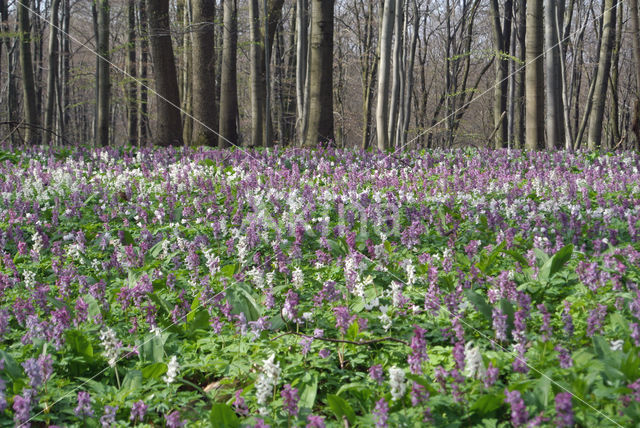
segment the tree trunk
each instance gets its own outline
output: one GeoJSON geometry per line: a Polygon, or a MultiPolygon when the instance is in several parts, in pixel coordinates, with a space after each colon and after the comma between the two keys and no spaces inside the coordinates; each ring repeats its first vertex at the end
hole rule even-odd
{"type": "Polygon", "coordinates": [[[319,143],[328,143],[334,140],[333,106],[333,34],[334,0],[312,0],[310,53],[309,60],[309,118],[305,141],[306,146],[314,146],[319,143]]]}
{"type": "Polygon", "coordinates": [[[148,62],[149,50],[148,27],[148,21],[146,0],[139,0],[138,6],[139,12],[140,44],[140,78],[141,84],[139,88],[140,95],[139,114],[138,118],[139,128],[139,147],[146,146],[149,134],[148,89],[147,91],[148,79],[148,62]]]}
{"type": "Polygon", "coordinates": [[[224,148],[232,144],[236,145],[238,141],[237,121],[238,113],[237,80],[237,0],[224,0],[224,25],[221,82],[220,109],[220,130],[219,147],[224,148]]]}
{"type": "Polygon", "coordinates": [[[266,90],[264,48],[264,43],[260,27],[260,9],[258,0],[250,0],[249,18],[250,22],[250,33],[251,43],[250,47],[251,67],[251,120],[252,128],[251,139],[247,145],[259,147],[264,146],[266,142],[265,128],[266,104],[266,90]]]}
{"type": "Polygon", "coordinates": [[[593,105],[593,109],[590,117],[588,143],[588,150],[596,150],[602,143],[602,129],[609,75],[611,65],[613,44],[615,37],[616,14],[617,0],[605,0],[600,51],[598,63],[598,68],[594,92],[593,105]]]}
{"type": "MultiPolygon", "coordinates": [[[[179,81],[179,85],[181,97],[181,115],[183,130],[183,140],[187,145],[192,143],[193,119],[193,105],[192,52],[192,40],[194,36],[192,31],[185,31],[181,39],[181,46],[179,46],[182,56],[182,61],[178,62],[182,64],[179,81]]],[[[191,28],[192,21],[191,18],[191,0],[182,0],[177,3],[177,13],[178,19],[182,19],[184,28],[191,28]]]]}
{"type": "Polygon", "coordinates": [[[389,101],[390,107],[389,114],[387,120],[388,143],[390,148],[394,148],[396,144],[395,139],[395,133],[399,110],[398,105],[400,101],[401,71],[403,64],[402,58],[403,42],[402,26],[404,18],[404,0],[396,0],[394,20],[394,36],[392,54],[393,60],[391,74],[392,81],[391,84],[391,96],[389,101]]]}
{"type": "Polygon", "coordinates": [[[217,142],[216,128],[215,77],[215,0],[193,0],[193,24],[194,28],[193,39],[192,64],[193,98],[193,114],[196,119],[193,124],[193,143],[202,144],[209,146],[215,146],[217,142]]]}
{"type": "Polygon", "coordinates": [[[619,101],[619,85],[620,71],[619,66],[620,52],[622,41],[623,15],[622,10],[617,15],[616,33],[612,51],[612,68],[608,82],[611,88],[612,97],[611,98],[611,111],[609,119],[610,137],[607,149],[613,149],[621,139],[619,101]]]}
{"type": "Polygon", "coordinates": [[[305,134],[308,110],[305,104],[305,94],[307,71],[308,33],[309,32],[308,23],[308,0],[297,0],[296,9],[296,104],[297,110],[296,131],[299,144],[303,144],[303,138],[305,134]]]}
{"type": "Polygon", "coordinates": [[[402,108],[402,121],[399,127],[398,138],[397,140],[399,147],[404,147],[407,143],[407,136],[411,114],[411,105],[414,83],[414,72],[415,56],[416,52],[420,18],[420,13],[418,8],[417,1],[414,0],[413,5],[413,18],[411,42],[408,54],[409,55],[405,73],[406,86],[402,108]]]}
{"type": "Polygon", "coordinates": [[[33,69],[31,50],[31,37],[28,8],[30,4],[29,0],[23,0],[18,5],[17,9],[18,13],[18,27],[20,34],[20,43],[19,48],[20,64],[22,71],[24,117],[24,121],[27,126],[25,133],[25,142],[39,145],[40,139],[40,134],[37,128],[40,124],[36,106],[36,96],[33,69]]]}
{"type": "Polygon", "coordinates": [[[632,119],[632,131],[634,132],[635,140],[635,149],[640,151],[640,116],[638,118],[640,102],[640,19],[638,5],[638,0],[630,0],[630,11],[631,19],[633,56],[635,65],[634,69],[636,82],[636,98],[634,112],[632,119]]]}
{"type": "Polygon", "coordinates": [[[544,35],[546,48],[544,62],[546,73],[545,104],[546,106],[546,118],[545,122],[547,137],[547,149],[552,150],[564,146],[564,136],[563,115],[564,109],[562,99],[562,85],[561,60],[562,50],[559,44],[559,37],[557,29],[562,27],[562,22],[564,10],[563,0],[545,0],[545,12],[544,35]]]}
{"type": "Polygon", "coordinates": [[[56,94],[58,63],[58,37],[57,33],[58,27],[58,16],[60,0],[52,0],[51,5],[51,14],[50,19],[51,21],[49,37],[49,67],[47,77],[47,106],[45,112],[45,129],[51,132],[49,136],[50,142],[53,142],[54,134],[53,132],[55,124],[56,94]]]}
{"type": "MultiPolygon", "coordinates": [[[[71,40],[69,35],[70,27],[70,19],[71,13],[70,0],[63,0],[62,5],[62,24],[61,45],[62,57],[60,63],[60,69],[58,81],[58,98],[59,102],[58,111],[58,130],[61,136],[68,136],[67,133],[68,126],[71,120],[70,108],[71,102],[70,80],[71,72],[71,40]]],[[[62,144],[62,139],[58,142],[62,144]]]]}
{"type": "Polygon", "coordinates": [[[496,149],[504,147],[508,140],[508,120],[505,120],[504,115],[507,110],[508,84],[509,49],[510,45],[512,26],[512,0],[506,0],[504,7],[504,22],[501,22],[499,5],[497,0],[492,0],[490,4],[493,21],[493,28],[494,42],[496,50],[495,75],[494,108],[494,129],[496,129],[494,140],[494,146],[496,149]]]}
{"type": "MultiPolygon", "coordinates": [[[[516,111],[514,127],[514,135],[516,147],[520,148],[524,147],[525,141],[525,130],[526,116],[525,107],[526,67],[523,65],[519,65],[517,74],[516,103],[516,111]]],[[[517,36],[519,48],[519,52],[518,59],[520,64],[525,64],[526,60],[526,15],[527,5],[526,0],[517,0],[518,4],[517,10],[518,12],[518,29],[517,36]]]]}
{"type": "Polygon", "coordinates": [[[98,27],[97,52],[99,55],[98,61],[97,80],[97,113],[95,143],[97,147],[104,147],[109,145],[110,111],[110,102],[109,98],[110,94],[109,57],[109,7],[108,0],[99,0],[97,3],[97,29],[98,27]]]}
{"type": "Polygon", "coordinates": [[[136,21],[135,0],[128,0],[127,5],[128,26],[127,41],[127,51],[126,68],[130,78],[127,82],[127,133],[129,144],[136,147],[138,143],[138,109],[136,73],[137,69],[136,58],[136,21]]]}
{"type": "Polygon", "coordinates": [[[388,129],[389,103],[388,96],[389,96],[391,51],[395,9],[395,0],[385,0],[380,38],[380,54],[378,70],[378,89],[376,114],[378,149],[383,151],[389,149],[388,129]]]}
{"type": "Polygon", "coordinates": [[[182,145],[182,125],[179,107],[180,103],[176,69],[169,23],[169,0],[148,0],[149,24],[149,32],[157,95],[157,119],[155,139],[158,145],[164,146],[173,145],[182,145]]]}
{"type": "Polygon", "coordinates": [[[526,35],[526,129],[526,140],[525,145],[528,150],[538,150],[544,148],[544,74],[542,52],[543,54],[543,0],[533,0],[528,2],[527,12],[526,35]]]}

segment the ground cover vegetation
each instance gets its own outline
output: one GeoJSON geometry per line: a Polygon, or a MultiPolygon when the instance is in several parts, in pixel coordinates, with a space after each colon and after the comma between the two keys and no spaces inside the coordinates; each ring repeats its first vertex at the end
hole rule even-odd
{"type": "Polygon", "coordinates": [[[183,426],[554,426],[626,426],[640,419],[640,155],[627,152],[612,154],[466,150],[414,152],[392,155],[331,149],[271,149],[250,152],[201,149],[12,149],[5,146],[0,155],[0,426],[183,426]]]}

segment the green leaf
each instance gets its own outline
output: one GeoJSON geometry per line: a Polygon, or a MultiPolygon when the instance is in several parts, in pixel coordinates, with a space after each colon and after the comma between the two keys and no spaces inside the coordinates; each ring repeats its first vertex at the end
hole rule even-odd
{"type": "Polygon", "coordinates": [[[239,283],[234,287],[227,290],[227,298],[233,309],[232,312],[235,314],[243,313],[248,321],[254,321],[258,319],[260,315],[260,309],[255,301],[247,284],[239,283]]]}
{"type": "Polygon", "coordinates": [[[538,279],[542,281],[548,281],[555,273],[559,272],[570,259],[573,253],[573,245],[569,244],[561,249],[544,263],[540,270],[538,275],[538,279]]]}
{"type": "Polygon", "coordinates": [[[164,356],[164,341],[162,336],[158,336],[152,333],[153,334],[148,335],[142,345],[142,356],[144,361],[147,361],[157,363],[163,362],[164,356]]]}
{"type": "Polygon", "coordinates": [[[327,401],[331,409],[340,423],[344,415],[351,424],[354,424],[355,420],[355,413],[353,409],[349,403],[337,395],[329,394],[327,397],[327,401]]]}
{"type": "Polygon", "coordinates": [[[122,383],[121,389],[124,391],[130,391],[128,392],[134,391],[142,386],[142,375],[141,371],[137,370],[130,370],[126,375],[122,383]]]}
{"type": "Polygon", "coordinates": [[[359,333],[359,325],[357,321],[357,320],[352,322],[347,331],[347,336],[346,334],[347,339],[355,342],[359,333]]]}
{"type": "Polygon", "coordinates": [[[72,350],[76,354],[84,357],[87,359],[91,359],[93,356],[93,349],[91,343],[84,333],[80,331],[76,330],[66,330],[66,341],[72,350]]]}
{"type": "Polygon", "coordinates": [[[236,272],[237,270],[237,264],[229,264],[224,266],[220,269],[220,273],[226,277],[231,279],[236,272]]]}
{"type": "Polygon", "coordinates": [[[513,250],[503,250],[504,254],[506,254],[510,256],[524,267],[528,267],[530,265],[529,264],[526,258],[521,254],[517,251],[513,250]]]}
{"type": "Polygon", "coordinates": [[[472,405],[470,409],[475,410],[482,414],[487,414],[492,412],[503,406],[505,395],[501,393],[496,394],[491,394],[483,395],[476,400],[472,405]]]}
{"type": "Polygon", "coordinates": [[[608,354],[611,350],[609,345],[603,337],[599,336],[593,336],[592,339],[594,350],[596,354],[600,360],[604,360],[608,354]]]}
{"type": "Polygon", "coordinates": [[[314,404],[316,399],[318,386],[318,375],[315,373],[312,374],[306,373],[301,382],[303,386],[302,387],[300,395],[299,406],[303,408],[313,409],[314,404]]]}
{"type": "Polygon", "coordinates": [[[20,366],[19,366],[11,355],[3,350],[0,350],[0,358],[4,363],[4,371],[9,374],[10,377],[14,380],[22,377],[23,372],[20,366]]]}
{"type": "Polygon", "coordinates": [[[226,404],[220,403],[214,403],[211,408],[209,419],[210,427],[215,428],[234,428],[240,426],[240,422],[237,416],[230,406],[226,404]]]}
{"type": "Polygon", "coordinates": [[[463,292],[467,298],[484,317],[490,322],[492,321],[492,307],[488,304],[483,296],[469,289],[465,289],[463,292]]]}
{"type": "Polygon", "coordinates": [[[149,378],[158,379],[167,372],[168,366],[164,363],[153,363],[144,367],[141,371],[143,378],[147,379],[149,378]]]}

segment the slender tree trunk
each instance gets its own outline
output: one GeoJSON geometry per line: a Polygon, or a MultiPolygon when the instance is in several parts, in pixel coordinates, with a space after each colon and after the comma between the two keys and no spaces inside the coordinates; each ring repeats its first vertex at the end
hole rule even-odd
{"type": "Polygon", "coordinates": [[[504,7],[504,22],[501,22],[499,5],[497,0],[492,0],[490,4],[493,21],[493,26],[494,42],[496,50],[495,75],[494,108],[494,129],[499,130],[495,133],[494,148],[502,148],[508,142],[508,122],[504,116],[507,110],[508,82],[509,50],[509,46],[511,38],[512,22],[511,14],[512,12],[512,0],[506,0],[504,7]]]}
{"type": "Polygon", "coordinates": [[[237,0],[224,0],[224,27],[221,84],[220,107],[220,132],[219,147],[223,148],[233,144],[237,144],[238,140],[237,120],[238,114],[237,82],[236,78],[237,70],[237,0]]]}
{"type": "Polygon", "coordinates": [[[330,143],[334,138],[333,105],[333,38],[334,0],[312,0],[310,53],[309,58],[309,118],[305,141],[306,146],[314,146],[319,143],[330,143]]]}
{"type": "Polygon", "coordinates": [[[129,144],[135,147],[138,143],[138,111],[137,88],[136,75],[137,75],[136,52],[136,0],[128,0],[127,5],[128,30],[127,37],[127,53],[126,68],[130,78],[127,82],[127,132],[129,144]]]}
{"type": "Polygon", "coordinates": [[[544,73],[542,53],[543,53],[543,0],[533,0],[527,2],[526,59],[526,148],[530,150],[544,149],[544,73]]]}
{"type": "Polygon", "coordinates": [[[380,54],[378,70],[378,89],[376,114],[378,149],[383,151],[390,148],[388,136],[389,97],[391,52],[395,9],[396,0],[385,0],[384,6],[380,39],[380,54]]]}
{"type": "MultiPolygon", "coordinates": [[[[8,14],[8,10],[6,0],[0,0],[0,32],[4,33],[8,32],[7,28],[8,14]]],[[[2,75],[2,49],[4,44],[6,40],[6,37],[2,37],[0,40],[0,75],[2,75]]],[[[7,52],[9,49],[7,46],[7,52]]],[[[8,70],[8,65],[7,68],[8,70]]]]}
{"type": "Polygon", "coordinates": [[[563,113],[564,109],[562,100],[561,63],[560,57],[562,53],[557,30],[562,24],[558,25],[558,20],[562,20],[564,11],[563,0],[545,0],[545,14],[544,35],[546,48],[544,62],[546,73],[545,104],[546,106],[546,118],[545,122],[547,137],[547,150],[563,147],[564,141],[563,113]]]}
{"type": "MultiPolygon", "coordinates": [[[[67,130],[71,121],[71,114],[70,110],[71,100],[70,80],[71,70],[71,40],[69,36],[71,11],[70,0],[63,0],[62,5],[62,26],[63,34],[61,34],[61,43],[62,59],[60,62],[60,71],[58,81],[58,92],[59,108],[58,120],[59,124],[58,129],[61,136],[69,137],[67,130]]],[[[58,141],[61,145],[62,140],[58,141]]]]}
{"type": "Polygon", "coordinates": [[[611,65],[613,44],[615,37],[616,14],[617,0],[605,0],[600,51],[593,100],[593,110],[590,117],[589,125],[588,150],[596,150],[602,143],[602,130],[609,75],[611,65]]]}
{"type": "Polygon", "coordinates": [[[208,146],[215,146],[217,142],[216,127],[216,120],[217,116],[215,98],[215,67],[216,63],[215,56],[215,0],[193,0],[193,24],[194,28],[192,61],[193,101],[193,111],[195,119],[193,126],[193,140],[195,144],[204,144],[208,146]]]}
{"type": "MultiPolygon", "coordinates": [[[[179,84],[181,89],[181,116],[183,127],[183,140],[187,145],[192,143],[192,133],[194,124],[192,119],[193,113],[193,73],[192,62],[193,52],[192,45],[193,31],[185,31],[181,41],[182,67],[179,84]]],[[[191,0],[182,0],[178,5],[178,17],[182,19],[184,28],[191,28],[191,0]]]]}
{"type": "Polygon", "coordinates": [[[526,67],[524,66],[526,59],[526,30],[527,4],[526,0],[517,0],[518,4],[517,10],[518,28],[517,36],[519,48],[518,58],[519,63],[517,75],[516,100],[516,114],[514,127],[515,147],[522,148],[525,144],[525,130],[526,116],[525,107],[526,67]]]}
{"type": "Polygon", "coordinates": [[[183,145],[181,116],[179,108],[180,103],[177,76],[169,23],[169,0],[148,0],[149,24],[150,45],[153,62],[157,96],[157,119],[155,140],[157,144],[162,146],[183,145]]]}
{"type": "Polygon", "coordinates": [[[97,51],[99,55],[98,61],[97,80],[97,113],[95,143],[97,147],[104,147],[109,145],[110,111],[110,96],[109,55],[109,28],[110,24],[109,15],[109,5],[108,0],[99,0],[97,3],[97,26],[98,30],[97,51]]]}
{"type": "Polygon", "coordinates": [[[404,15],[404,0],[396,0],[394,19],[394,34],[392,54],[393,60],[391,74],[391,95],[388,101],[390,105],[389,114],[386,120],[388,121],[387,128],[389,147],[394,149],[395,145],[395,134],[398,117],[398,105],[400,101],[401,73],[402,63],[403,39],[402,26],[404,15]]]}
{"type": "Polygon", "coordinates": [[[20,34],[20,47],[19,51],[20,61],[20,65],[22,70],[23,90],[24,122],[28,125],[25,132],[25,141],[29,143],[36,144],[40,143],[40,134],[37,128],[40,124],[36,106],[36,96],[33,69],[31,50],[31,36],[29,18],[29,11],[27,8],[30,4],[29,0],[22,0],[22,3],[18,4],[18,27],[20,34]]]}
{"type": "Polygon", "coordinates": [[[634,68],[636,84],[636,97],[633,117],[632,118],[632,131],[634,132],[635,140],[635,146],[636,150],[640,150],[640,78],[640,12],[638,6],[638,0],[630,0],[629,4],[630,10],[631,23],[633,55],[635,66],[634,68]]]}
{"type": "Polygon", "coordinates": [[[148,93],[147,86],[149,84],[148,77],[149,46],[148,31],[148,22],[146,0],[139,0],[138,4],[139,16],[140,40],[140,78],[141,84],[139,88],[140,95],[139,114],[138,118],[139,128],[139,140],[138,145],[141,147],[147,144],[149,133],[148,93]]]}
{"type": "MultiPolygon", "coordinates": [[[[48,131],[54,131],[55,121],[56,97],[57,74],[58,68],[58,34],[57,36],[60,0],[52,0],[51,5],[51,14],[50,19],[51,21],[49,37],[49,67],[47,77],[47,106],[45,112],[45,129],[48,131]]],[[[49,134],[49,141],[53,143],[54,133],[49,134]]]]}
{"type": "Polygon", "coordinates": [[[622,10],[619,11],[621,12],[617,14],[617,19],[615,39],[612,52],[612,68],[608,82],[611,88],[612,97],[611,100],[611,111],[609,119],[610,129],[611,130],[609,143],[607,148],[610,149],[616,146],[616,145],[621,139],[620,125],[619,96],[619,82],[620,72],[619,67],[620,51],[622,42],[623,16],[622,10]]]}
{"type": "Polygon", "coordinates": [[[419,29],[420,15],[416,0],[413,0],[413,13],[412,36],[409,52],[409,56],[405,74],[406,84],[403,106],[402,107],[402,122],[399,128],[398,138],[399,146],[404,147],[407,143],[407,136],[411,114],[411,106],[414,83],[414,68],[418,34],[419,29]]]}
{"type": "Polygon", "coordinates": [[[251,66],[251,120],[252,128],[251,139],[247,145],[260,147],[265,145],[266,141],[265,128],[266,104],[266,82],[264,72],[264,43],[260,27],[260,13],[259,0],[250,0],[249,5],[250,34],[251,42],[250,48],[251,66]]]}
{"type": "Polygon", "coordinates": [[[305,133],[308,109],[305,108],[305,94],[307,70],[308,34],[309,30],[308,25],[308,0],[297,0],[296,9],[296,109],[297,113],[296,130],[299,144],[302,145],[305,133]]]}

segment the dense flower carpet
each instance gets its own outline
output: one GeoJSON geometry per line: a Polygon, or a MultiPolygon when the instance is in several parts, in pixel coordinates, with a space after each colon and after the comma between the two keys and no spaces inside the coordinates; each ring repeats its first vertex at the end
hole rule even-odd
{"type": "Polygon", "coordinates": [[[4,149],[0,150],[0,426],[309,426],[485,426],[629,426],[640,419],[640,158],[637,153],[596,154],[466,150],[413,152],[393,155],[332,149],[274,149],[248,152],[196,149],[4,149]]]}

